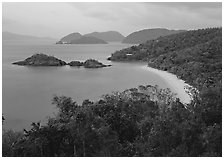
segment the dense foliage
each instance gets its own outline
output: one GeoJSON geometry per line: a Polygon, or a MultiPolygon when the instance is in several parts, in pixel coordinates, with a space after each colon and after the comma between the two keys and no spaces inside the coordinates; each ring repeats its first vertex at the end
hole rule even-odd
{"type": "Polygon", "coordinates": [[[184,49],[193,47],[200,44],[204,44],[212,39],[217,37],[221,37],[221,28],[212,28],[208,29],[204,29],[194,30],[166,36],[153,40],[150,40],[145,43],[141,44],[137,46],[133,46],[129,48],[124,49],[114,52],[110,58],[109,56],[109,60],[116,61],[147,61],[152,59],[150,58],[158,57],[159,55],[163,55],[169,53],[169,52],[180,51],[184,49]]]}
{"type": "Polygon", "coordinates": [[[151,49],[149,50],[155,54],[148,54],[146,51],[145,57],[140,59],[147,59],[150,57],[149,65],[156,68],[169,71],[176,74],[193,86],[198,90],[190,90],[192,101],[188,104],[183,104],[168,90],[162,90],[155,86],[141,86],[112,94],[104,95],[100,100],[93,102],[87,100],[83,101],[82,105],[79,105],[70,98],[62,96],[60,97],[55,96],[53,102],[58,108],[58,114],[54,117],[49,118],[48,123],[43,126],[39,123],[32,123],[32,130],[26,130],[24,135],[11,132],[3,133],[3,156],[111,156],[161,156],[205,156],[222,156],[222,111],[221,62],[221,29],[215,28],[213,29],[205,29],[183,33],[166,37],[160,38],[156,41],[149,41],[145,44],[133,47],[125,50],[136,50],[135,55],[139,54],[139,48],[151,49]]]}
{"type": "Polygon", "coordinates": [[[178,33],[186,31],[184,30],[170,30],[163,28],[154,28],[152,29],[146,29],[134,32],[128,35],[122,42],[123,43],[138,44],[146,42],[148,40],[150,40],[158,38],[161,36],[165,36],[178,33]]]}
{"type": "Polygon", "coordinates": [[[139,86],[139,88],[133,88],[120,93],[118,92],[110,95],[106,95],[97,102],[92,102],[88,100],[83,101],[82,105],[79,105],[70,98],[62,96],[60,97],[55,96],[53,102],[59,110],[57,116],[49,118],[48,123],[42,127],[40,123],[32,123],[32,130],[24,130],[25,134],[17,138],[13,143],[3,140],[3,156],[83,156],[174,156],[221,156],[221,120],[209,120],[207,114],[204,114],[204,108],[202,104],[204,99],[195,97],[191,104],[184,105],[168,90],[161,90],[156,87],[148,85],[149,86],[139,86]]]}
{"type": "Polygon", "coordinates": [[[214,38],[205,43],[196,45],[192,47],[187,48],[180,51],[173,51],[150,59],[149,66],[152,67],[163,70],[168,71],[175,74],[188,83],[198,88],[198,89],[202,89],[202,87],[208,87],[212,86],[213,87],[217,85],[221,87],[221,83],[222,73],[221,75],[222,67],[222,38],[220,33],[220,36],[214,38]]]}

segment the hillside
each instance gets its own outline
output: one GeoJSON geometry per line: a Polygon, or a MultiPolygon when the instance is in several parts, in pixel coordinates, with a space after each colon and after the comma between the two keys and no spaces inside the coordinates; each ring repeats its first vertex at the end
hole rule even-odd
{"type": "Polygon", "coordinates": [[[107,44],[107,42],[103,40],[99,39],[95,37],[88,37],[82,36],[81,38],[74,40],[71,41],[70,44],[107,44]]]}
{"type": "Polygon", "coordinates": [[[121,42],[125,37],[123,35],[116,31],[109,31],[105,32],[95,32],[83,35],[86,36],[88,36],[95,37],[99,39],[101,39],[108,42],[116,42],[114,41],[121,42]]]}
{"type": "Polygon", "coordinates": [[[106,94],[96,101],[84,100],[81,105],[74,101],[71,97],[59,96],[55,96],[52,100],[52,104],[56,105],[58,111],[56,115],[48,118],[48,122],[44,125],[39,122],[31,124],[32,128],[23,132],[16,132],[10,131],[4,132],[2,138],[3,156],[31,157],[53,157],[57,156],[74,157],[180,157],[222,157],[222,66],[222,28],[210,28],[206,29],[195,30],[159,38],[118,52],[112,55],[112,60],[148,60],[148,66],[174,73],[180,78],[195,87],[198,90],[190,89],[192,99],[190,103],[186,104],[181,103],[169,89],[160,89],[156,86],[149,85],[128,89],[121,92],[115,92],[111,94],[106,94]]]}
{"type": "Polygon", "coordinates": [[[145,43],[115,52],[108,60],[121,61],[148,61],[148,66],[158,69],[170,72],[176,75],[194,87],[199,91],[199,98],[203,100],[203,104],[200,109],[202,109],[203,113],[206,117],[207,122],[212,123],[216,122],[216,121],[220,122],[222,109],[222,42],[222,28],[210,28],[204,29],[194,30],[164,37],[161,37],[155,40],[148,41],[145,43]]]}
{"type": "Polygon", "coordinates": [[[142,44],[123,49],[112,54],[109,60],[116,61],[147,61],[147,60],[158,56],[164,54],[171,52],[178,51],[188,48],[196,46],[196,45],[205,43],[209,41],[218,36],[221,36],[221,29],[219,28],[214,28],[210,29],[202,29],[189,31],[158,38],[154,40],[150,40],[142,44]]]}
{"type": "Polygon", "coordinates": [[[61,40],[56,43],[57,44],[69,43],[73,40],[76,40],[82,37],[83,36],[79,33],[72,33],[66,36],[61,39],[59,39],[61,40]]]}
{"type": "Polygon", "coordinates": [[[108,31],[106,32],[95,32],[83,35],[77,32],[67,35],[59,40],[56,44],[73,44],[90,43],[92,44],[97,43],[114,42],[121,42],[124,38],[124,36],[118,32],[114,31],[108,31]],[[90,37],[91,38],[86,38],[86,37],[90,37]],[[95,37],[95,41],[94,39],[95,37]],[[97,40],[98,39],[100,40],[97,40]]]}
{"type": "Polygon", "coordinates": [[[160,28],[157,28],[153,29],[148,29],[142,30],[135,32],[132,33],[125,38],[122,43],[138,44],[146,42],[148,40],[150,40],[158,38],[161,36],[165,36],[178,33],[183,32],[185,31],[183,30],[171,30],[160,28]]]}
{"type": "Polygon", "coordinates": [[[163,70],[168,71],[177,75],[182,79],[183,79],[188,83],[200,89],[203,87],[207,87],[211,86],[220,85],[221,87],[222,71],[222,43],[221,30],[219,35],[204,43],[200,44],[177,51],[171,51],[165,54],[162,54],[156,57],[150,59],[149,66],[152,67],[163,70]]]}

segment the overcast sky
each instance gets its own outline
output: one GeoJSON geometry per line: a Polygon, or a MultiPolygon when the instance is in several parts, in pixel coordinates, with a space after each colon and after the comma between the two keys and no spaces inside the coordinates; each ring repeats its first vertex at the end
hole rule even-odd
{"type": "Polygon", "coordinates": [[[56,3],[51,2],[47,3],[23,3],[3,3],[2,27],[3,31],[8,31],[21,34],[40,36],[59,38],[73,32],[79,32],[82,34],[89,33],[95,31],[106,31],[113,30],[118,31],[125,36],[135,31],[150,28],[154,28],[183,29],[194,29],[210,27],[221,27],[222,23],[222,6],[220,2],[212,3],[205,3],[201,2],[197,3],[171,3],[173,2],[165,3],[135,3],[137,2],[124,3],[120,2],[116,3],[98,3],[100,2],[92,3],[56,3]]]}

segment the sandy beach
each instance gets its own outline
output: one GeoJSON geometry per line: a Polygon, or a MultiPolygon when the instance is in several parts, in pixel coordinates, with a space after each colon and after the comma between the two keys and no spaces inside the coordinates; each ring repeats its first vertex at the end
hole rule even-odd
{"type": "Polygon", "coordinates": [[[176,93],[178,98],[180,98],[181,102],[185,103],[189,103],[191,99],[190,100],[190,96],[186,93],[185,88],[187,86],[191,86],[187,84],[186,85],[185,81],[181,80],[182,79],[177,78],[177,76],[168,72],[164,71],[163,71],[146,66],[143,66],[142,69],[144,69],[154,73],[158,75],[162,78],[163,78],[166,83],[170,86],[171,91],[173,91],[173,93],[176,93]]]}

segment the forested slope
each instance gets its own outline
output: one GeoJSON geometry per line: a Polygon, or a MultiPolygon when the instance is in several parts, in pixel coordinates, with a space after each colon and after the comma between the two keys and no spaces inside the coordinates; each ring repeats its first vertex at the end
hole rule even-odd
{"type": "Polygon", "coordinates": [[[222,58],[221,28],[215,28],[211,29],[202,29],[165,37],[123,50],[113,55],[112,58],[122,60],[149,60],[149,66],[171,72],[177,75],[198,89],[198,91],[191,90],[192,100],[190,104],[183,104],[168,90],[162,90],[155,86],[148,85],[130,89],[120,92],[104,95],[100,100],[93,102],[86,99],[80,106],[69,97],[59,97],[55,96],[52,101],[58,109],[58,113],[53,117],[49,118],[48,123],[42,126],[40,123],[33,123],[31,130],[24,130],[24,134],[19,132],[5,131],[2,138],[3,146],[3,156],[68,156],[84,156],[127,157],[139,156],[152,157],[173,156],[178,157],[182,156],[189,157],[201,157],[222,156],[222,93],[221,80],[222,58]],[[128,58],[122,55],[127,53],[134,54],[139,58],[128,58]]]}
{"type": "Polygon", "coordinates": [[[222,66],[222,28],[209,28],[207,29],[202,29],[190,31],[168,36],[159,38],[155,40],[148,41],[145,43],[125,49],[113,53],[109,60],[118,61],[148,61],[148,66],[167,71],[173,73],[193,86],[200,90],[204,87],[221,87],[221,80],[222,74],[221,75],[222,66]]]}
{"type": "Polygon", "coordinates": [[[124,39],[122,43],[138,44],[146,42],[148,40],[156,39],[157,38],[161,36],[165,36],[178,33],[186,31],[187,30],[170,30],[163,28],[155,28],[151,29],[146,29],[134,32],[130,34],[124,39]]]}
{"type": "Polygon", "coordinates": [[[151,40],[137,46],[133,46],[113,53],[109,60],[116,61],[146,61],[154,57],[158,57],[159,55],[168,53],[170,52],[184,50],[182,49],[193,47],[199,44],[203,44],[211,40],[216,37],[221,37],[221,28],[212,28],[210,29],[202,29],[189,31],[171,35],[165,36],[166,37],[161,37],[155,40],[151,40]]]}

